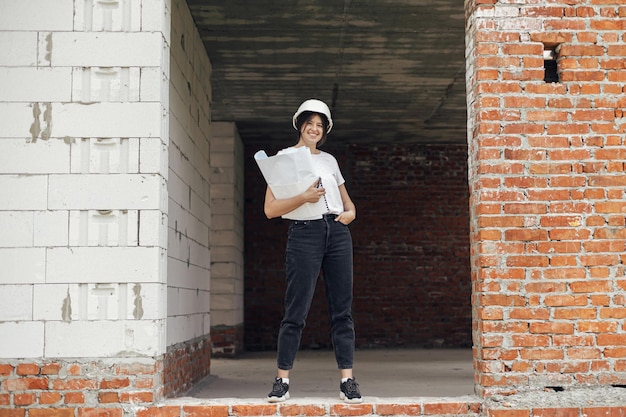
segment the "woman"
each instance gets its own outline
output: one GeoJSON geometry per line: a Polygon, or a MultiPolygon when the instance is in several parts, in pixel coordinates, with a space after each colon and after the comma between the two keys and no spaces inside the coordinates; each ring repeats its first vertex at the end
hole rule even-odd
{"type": "Polygon", "coordinates": [[[286,251],[286,278],[285,311],[278,335],[277,372],[272,391],[268,395],[268,402],[279,402],[289,399],[289,373],[292,368],[299,345],[301,336],[313,297],[320,270],[322,270],[326,291],[333,345],[336,359],[341,374],[340,387],[340,399],[357,404],[362,401],[360,392],[352,371],[354,354],[355,338],[351,309],[352,305],[353,260],[351,235],[348,226],[356,217],[356,209],[345,187],[345,182],[335,158],[331,155],[317,149],[325,140],[333,125],[329,108],[323,101],[312,99],[302,103],[293,117],[293,125],[299,136],[295,148],[307,147],[312,155],[313,165],[319,178],[303,193],[287,199],[276,199],[268,185],[263,208],[268,219],[284,216],[291,219],[288,231],[288,239],[286,251]],[[316,203],[321,199],[325,200],[327,213],[313,219],[294,219],[287,214],[307,203],[316,203]]]}

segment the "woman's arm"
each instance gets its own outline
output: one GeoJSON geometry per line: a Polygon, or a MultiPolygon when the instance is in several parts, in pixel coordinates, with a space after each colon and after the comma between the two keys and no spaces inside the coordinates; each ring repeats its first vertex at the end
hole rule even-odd
{"type": "Polygon", "coordinates": [[[325,193],[324,188],[316,188],[320,180],[316,180],[305,192],[287,199],[276,199],[269,186],[267,187],[266,192],[264,206],[264,212],[268,219],[279,217],[296,209],[305,203],[316,203],[325,193]]]}
{"type": "Polygon", "coordinates": [[[356,208],[347,191],[345,184],[339,185],[339,189],[342,201],[344,207],[344,211],[336,217],[335,221],[339,221],[344,224],[347,225],[354,221],[356,217],[356,208]]]}

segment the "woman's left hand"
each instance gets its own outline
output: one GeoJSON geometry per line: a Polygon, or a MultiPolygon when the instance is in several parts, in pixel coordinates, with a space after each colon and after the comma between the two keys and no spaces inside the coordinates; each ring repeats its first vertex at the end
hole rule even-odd
{"type": "Polygon", "coordinates": [[[335,218],[335,221],[341,222],[342,224],[347,225],[351,223],[355,218],[356,216],[354,211],[353,210],[349,210],[341,213],[335,218]]]}

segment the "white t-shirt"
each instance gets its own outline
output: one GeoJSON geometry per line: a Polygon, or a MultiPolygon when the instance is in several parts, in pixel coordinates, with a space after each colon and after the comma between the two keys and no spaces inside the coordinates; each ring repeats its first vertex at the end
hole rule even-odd
{"type": "MultiPolygon", "coordinates": [[[[325,196],[323,197],[326,203],[328,214],[341,214],[344,210],[343,204],[339,190],[339,186],[346,182],[341,172],[335,157],[325,151],[321,151],[317,154],[311,154],[315,175],[321,177],[322,186],[325,190],[325,196]]],[[[280,154],[294,147],[283,149],[277,153],[280,154]]],[[[292,218],[287,216],[282,216],[285,218],[292,218]]],[[[303,221],[308,219],[299,219],[303,221]]]]}
{"type": "Polygon", "coordinates": [[[325,197],[328,209],[328,213],[333,214],[341,214],[344,210],[343,204],[339,190],[339,186],[345,183],[345,180],[342,175],[336,160],[331,154],[322,151],[318,154],[312,154],[312,158],[316,174],[320,176],[323,188],[325,189],[325,197]]]}

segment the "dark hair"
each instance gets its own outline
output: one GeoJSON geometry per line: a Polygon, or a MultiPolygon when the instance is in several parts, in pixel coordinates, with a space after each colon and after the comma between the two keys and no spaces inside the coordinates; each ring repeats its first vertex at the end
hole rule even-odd
{"type": "Polygon", "coordinates": [[[307,121],[314,115],[319,115],[322,121],[323,127],[323,134],[322,138],[317,145],[320,146],[324,144],[327,138],[327,133],[329,122],[325,114],[309,111],[305,111],[297,116],[296,121],[296,126],[298,133],[298,138],[299,138],[301,130],[302,125],[307,121]]]}

